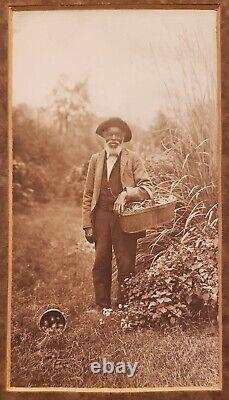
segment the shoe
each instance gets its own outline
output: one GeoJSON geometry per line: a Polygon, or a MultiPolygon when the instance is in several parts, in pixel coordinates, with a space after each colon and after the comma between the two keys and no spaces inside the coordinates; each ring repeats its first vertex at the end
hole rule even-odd
{"type": "Polygon", "coordinates": [[[105,309],[109,309],[112,307],[108,305],[104,305],[92,304],[88,309],[92,311],[102,312],[104,308],[105,309]]]}

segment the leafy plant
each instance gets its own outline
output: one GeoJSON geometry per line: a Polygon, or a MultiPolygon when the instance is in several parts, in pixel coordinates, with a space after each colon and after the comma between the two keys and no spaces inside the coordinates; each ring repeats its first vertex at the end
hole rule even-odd
{"type": "Polygon", "coordinates": [[[126,320],[132,327],[141,326],[148,326],[166,323],[174,324],[178,321],[196,320],[200,317],[204,318],[209,317],[215,317],[217,312],[218,288],[217,249],[218,244],[215,238],[216,230],[210,227],[204,231],[204,235],[200,236],[201,229],[203,229],[203,223],[199,227],[191,226],[185,238],[183,236],[178,240],[174,240],[163,254],[155,261],[151,263],[149,268],[124,282],[127,290],[127,302],[128,306],[125,310],[126,320]]]}

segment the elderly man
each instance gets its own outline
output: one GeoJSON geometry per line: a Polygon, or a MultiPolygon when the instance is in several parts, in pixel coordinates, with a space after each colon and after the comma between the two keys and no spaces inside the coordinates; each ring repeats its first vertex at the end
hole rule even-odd
{"type": "Polygon", "coordinates": [[[86,239],[91,243],[95,242],[95,261],[93,267],[93,279],[95,294],[95,307],[99,309],[111,307],[112,258],[112,246],[115,254],[118,273],[117,277],[118,281],[117,304],[124,302],[124,292],[123,285],[125,278],[134,273],[137,239],[142,236],[142,232],[139,234],[129,234],[122,231],[119,222],[119,216],[123,211],[126,204],[135,201],[142,201],[153,197],[153,190],[151,182],[142,162],[138,155],[134,152],[124,148],[123,143],[131,140],[132,134],[130,129],[126,122],[119,118],[111,118],[98,126],[96,133],[104,139],[104,150],[92,156],[89,163],[83,198],[83,227],[86,239]]]}

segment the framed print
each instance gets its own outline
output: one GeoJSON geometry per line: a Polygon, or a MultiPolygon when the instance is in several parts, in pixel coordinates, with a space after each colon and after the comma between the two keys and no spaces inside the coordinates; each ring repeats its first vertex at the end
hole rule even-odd
{"type": "Polygon", "coordinates": [[[225,1],[166,2],[162,1],[103,2],[89,0],[74,2],[11,0],[1,5],[1,192],[2,310],[1,315],[2,399],[47,398],[133,397],[167,399],[226,399],[228,395],[228,366],[227,211],[227,169],[228,35],[228,7],[225,1]]]}

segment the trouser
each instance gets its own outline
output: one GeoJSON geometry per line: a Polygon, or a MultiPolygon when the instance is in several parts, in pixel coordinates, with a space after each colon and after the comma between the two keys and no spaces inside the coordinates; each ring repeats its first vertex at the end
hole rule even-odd
{"type": "Polygon", "coordinates": [[[123,232],[119,224],[117,216],[111,211],[107,211],[100,209],[96,209],[94,217],[95,241],[95,261],[93,267],[93,279],[95,294],[95,300],[96,304],[105,307],[111,307],[112,263],[112,247],[113,247],[115,255],[117,267],[117,277],[118,283],[117,296],[117,300],[119,303],[123,303],[125,299],[124,287],[123,286],[125,278],[134,273],[136,253],[137,240],[135,235],[130,234],[123,232]]]}

